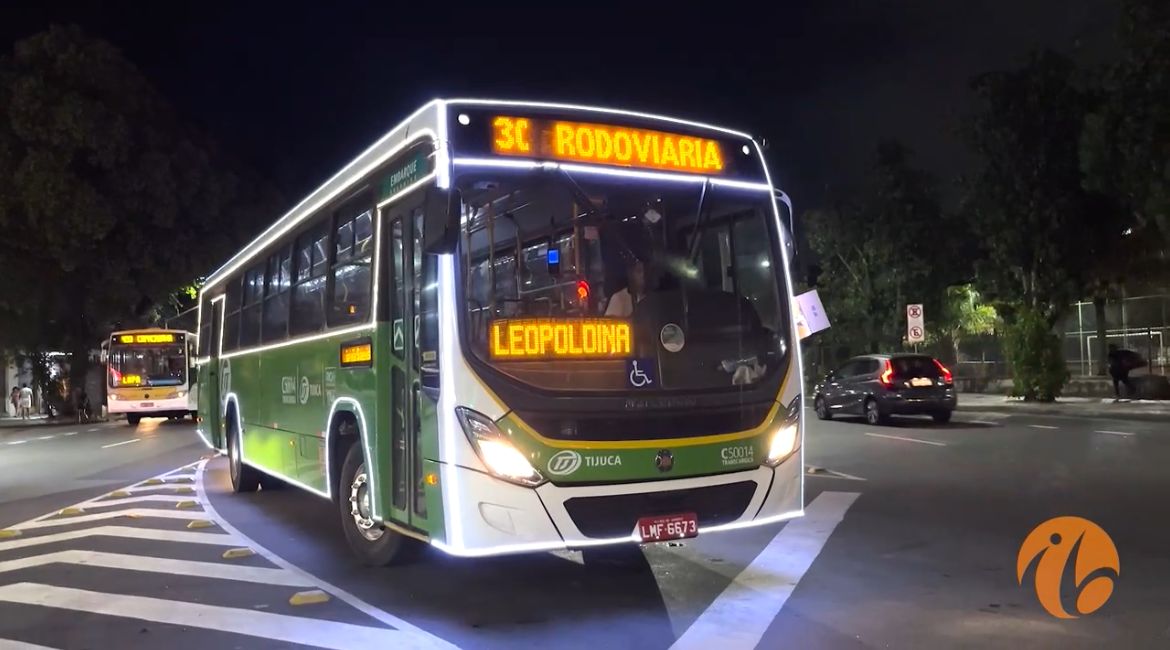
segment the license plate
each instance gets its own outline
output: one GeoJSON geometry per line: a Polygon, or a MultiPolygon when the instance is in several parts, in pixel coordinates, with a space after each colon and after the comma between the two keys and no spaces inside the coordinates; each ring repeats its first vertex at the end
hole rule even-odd
{"type": "Polygon", "coordinates": [[[140,402],[140,407],[145,408],[149,408],[154,406],[154,402],[142,402],[141,404],[140,402]]]}
{"type": "Polygon", "coordinates": [[[646,517],[638,519],[637,526],[642,542],[646,543],[677,539],[692,538],[698,535],[697,518],[696,513],[683,513],[681,514],[646,517]]]}
{"type": "Polygon", "coordinates": [[[928,378],[912,378],[910,382],[911,386],[918,387],[927,387],[933,385],[933,381],[928,378]]]}

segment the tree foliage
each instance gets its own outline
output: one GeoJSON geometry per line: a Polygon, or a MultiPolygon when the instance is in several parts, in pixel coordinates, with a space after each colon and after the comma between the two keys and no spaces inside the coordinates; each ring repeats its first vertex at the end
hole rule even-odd
{"type": "Polygon", "coordinates": [[[959,350],[962,340],[971,337],[994,334],[999,318],[995,307],[983,302],[981,296],[971,283],[946,288],[940,316],[937,320],[938,341],[949,344],[949,361],[959,361],[959,350]]]}
{"type": "Polygon", "coordinates": [[[980,289],[997,303],[1008,306],[1028,307],[1052,325],[1069,305],[1082,297],[1105,261],[1114,259],[1126,228],[1118,210],[1106,197],[1083,187],[1077,147],[1086,117],[1096,96],[1085,88],[1072,61],[1052,52],[1035,53],[1022,69],[983,74],[972,84],[981,104],[979,112],[964,126],[965,137],[981,161],[973,176],[967,180],[963,212],[968,215],[980,244],[985,248],[977,272],[980,289]]]}
{"type": "Polygon", "coordinates": [[[809,242],[819,258],[821,270],[819,286],[834,323],[827,335],[830,341],[848,347],[850,354],[901,349],[905,333],[905,304],[922,303],[928,316],[941,313],[945,287],[970,274],[964,266],[970,257],[960,248],[968,243],[962,224],[942,211],[936,178],[911,166],[909,151],[895,142],[880,145],[862,190],[853,195],[839,198],[831,208],[809,212],[803,220],[808,229],[809,242]]]}
{"type": "Polygon", "coordinates": [[[34,350],[63,346],[76,353],[93,348],[114,322],[132,323],[224,257],[259,221],[271,216],[276,197],[248,175],[198,131],[185,124],[157,91],[114,47],[73,27],[55,27],[17,43],[12,54],[0,59],[0,233],[0,287],[0,337],[8,346],[34,350]]]}
{"type": "Polygon", "coordinates": [[[1024,307],[1016,316],[1015,320],[1006,327],[1004,348],[1013,373],[1013,395],[1023,398],[1027,401],[1053,402],[1060,395],[1069,375],[1063,356],[1060,337],[1054,333],[1044,314],[1038,310],[1030,307],[1024,307]]]}

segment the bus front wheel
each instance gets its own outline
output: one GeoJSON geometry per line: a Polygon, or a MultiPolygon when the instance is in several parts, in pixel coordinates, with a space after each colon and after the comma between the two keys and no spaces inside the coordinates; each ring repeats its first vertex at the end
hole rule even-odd
{"type": "Polygon", "coordinates": [[[141,417],[139,414],[127,414],[127,422],[129,426],[136,426],[140,423],[141,417]]]}
{"type": "Polygon", "coordinates": [[[228,431],[228,442],[229,472],[233,491],[239,493],[256,491],[260,485],[262,476],[259,471],[245,464],[242,460],[242,450],[240,436],[235,426],[231,426],[228,431]]]}
{"type": "Polygon", "coordinates": [[[338,500],[342,527],[348,544],[361,563],[367,566],[384,566],[408,561],[416,545],[414,540],[381,525],[373,519],[370,506],[370,482],[361,444],[352,444],[346,455],[339,483],[340,494],[338,500]]]}

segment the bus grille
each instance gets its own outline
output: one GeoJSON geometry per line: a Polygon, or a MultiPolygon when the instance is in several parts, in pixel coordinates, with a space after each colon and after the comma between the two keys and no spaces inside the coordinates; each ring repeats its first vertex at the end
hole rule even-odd
{"type": "Polygon", "coordinates": [[[752,480],[735,483],[669,491],[620,495],[570,498],[563,503],[568,514],[582,534],[591,538],[611,538],[631,535],[639,517],[696,512],[700,526],[711,526],[734,521],[743,515],[757,488],[757,483],[752,480]]]}
{"type": "Polygon", "coordinates": [[[553,413],[532,411],[517,411],[517,415],[529,426],[545,437],[569,441],[649,440],[722,434],[747,430],[760,425],[773,405],[772,401],[759,404],[745,404],[727,408],[714,408],[640,414],[628,414],[553,413]]]}

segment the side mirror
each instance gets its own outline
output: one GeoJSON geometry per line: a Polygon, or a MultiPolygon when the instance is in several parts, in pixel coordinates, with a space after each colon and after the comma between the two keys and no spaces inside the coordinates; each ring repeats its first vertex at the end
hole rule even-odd
{"type": "Polygon", "coordinates": [[[456,190],[444,190],[433,186],[428,188],[424,206],[423,245],[423,252],[433,254],[451,253],[458,242],[462,202],[460,193],[456,190]]]}

